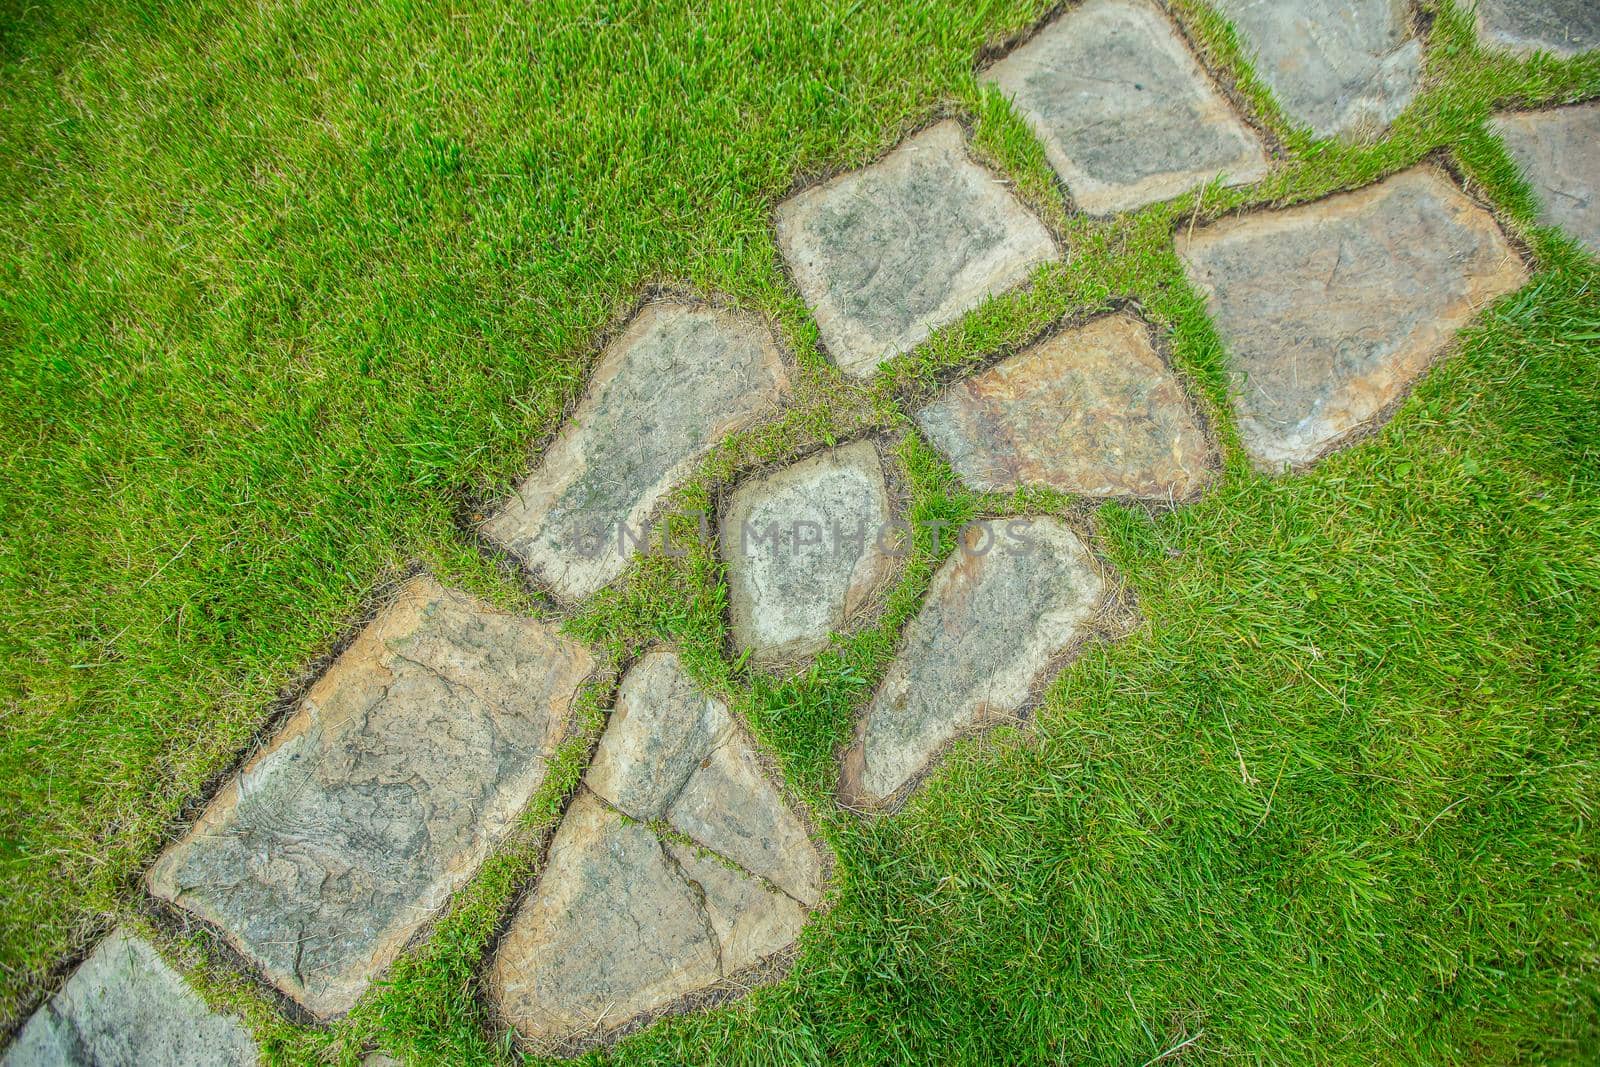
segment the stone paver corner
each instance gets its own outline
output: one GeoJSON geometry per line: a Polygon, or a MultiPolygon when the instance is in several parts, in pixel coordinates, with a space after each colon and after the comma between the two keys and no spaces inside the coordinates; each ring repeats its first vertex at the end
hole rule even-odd
{"type": "Polygon", "coordinates": [[[1110,214],[1173,197],[1225,174],[1233,186],[1258,180],[1267,173],[1268,163],[1262,144],[1208,79],[1166,16],[1147,0],[1091,0],[1064,13],[981,77],[1005,93],[1045,146],[1047,157],[1079,206],[1089,214],[1110,214]]]}
{"type": "Polygon", "coordinates": [[[1022,284],[1037,266],[1059,255],[1050,233],[993,174],[969,158],[961,126],[947,119],[908,139],[880,162],[803,191],[779,206],[776,216],[777,240],[803,298],[812,309],[824,344],[842,371],[858,377],[870,376],[882,361],[909,350],[989,297],[1022,284]]]}
{"type": "Polygon", "coordinates": [[[277,986],[321,1018],[344,1012],[509,830],[545,776],[548,758],[567,730],[574,699],[595,666],[594,656],[544,623],[494,610],[421,576],[410,581],[313,686],[272,742],[221,790],[192,829],[163,854],[147,878],[152,893],[209,921],[277,986]]]}
{"type": "Polygon", "coordinates": [[[1538,111],[1504,113],[1495,117],[1492,126],[1532,187],[1540,206],[1539,223],[1563,228],[1594,254],[1600,254],[1600,101],[1584,104],[1538,111]]]}
{"type": "Polygon", "coordinates": [[[1541,51],[1565,58],[1600,48],[1600,5],[1593,0],[1475,0],[1479,31],[1489,44],[1523,55],[1541,51]]]}

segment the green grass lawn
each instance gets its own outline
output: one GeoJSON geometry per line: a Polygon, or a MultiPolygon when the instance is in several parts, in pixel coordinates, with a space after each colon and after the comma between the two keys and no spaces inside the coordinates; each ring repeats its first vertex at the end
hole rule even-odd
{"type": "MultiPolygon", "coordinates": [[[[738,471],[871,426],[899,440],[917,518],[1081,509],[1065,497],[975,497],[910,433],[906,410],[936,382],[1071,315],[1133,301],[1164,331],[1223,439],[1227,474],[1198,504],[1166,514],[1107,504],[1092,519],[1145,619],[1130,639],[1089,651],[1054,684],[1032,727],[965,744],[900,816],[862,823],[832,805],[833,758],[953,536],[921,542],[881,621],[787,683],[726,661],[720,575],[709,553],[646,561],[569,623],[618,659],[667,638],[745,714],[818,813],[839,859],[833,908],[812,922],[790,977],[730,1008],[668,1020],[615,1048],[618,1062],[1153,1062],[1429,1063],[1594,1062],[1600,1051],[1600,300],[1600,270],[1560,234],[1534,228],[1531,195],[1483,124],[1491,109],[1600,97],[1600,60],[1515,62],[1479,53],[1467,15],[1430,2],[1428,89],[1380,143],[1350,148],[1293,132],[1243,65],[1225,25],[1182,0],[1187,26],[1283,149],[1274,177],[1248,193],[1212,189],[1108,223],[1069,217],[1040,150],[999,96],[976,86],[975,60],[1044,13],[1043,2],[476,3],[7,3],[0,20],[0,934],[0,1020],[16,1021],[59,967],[115,921],[141,924],[221,1002],[244,1009],[274,1057],[354,1063],[368,1046],[452,1063],[514,1060],[474,990],[485,947],[537,867],[537,839],[562,802],[555,787],[429,936],[338,1026],[299,1027],[228,967],[205,933],[150,925],[136,880],[194,801],[270,721],[276,698],[336,643],[382,584],[416,563],[506,604],[532,602],[462,535],[476,508],[504,491],[579,392],[595,336],[652,282],[724,294],[779,321],[803,368],[791,412],[721,448],[677,502],[705,506],[738,471]],[[1226,357],[1172,251],[1173,231],[1249,205],[1295,202],[1371,181],[1428,155],[1449,162],[1533,250],[1534,280],[1483,314],[1380,435],[1296,478],[1261,478],[1243,460],[1225,403],[1226,357]],[[799,180],[860,165],[939,112],[967,119],[980,150],[1067,241],[1073,254],[860,386],[829,370],[775,252],[769,211],[799,180]]],[[[568,750],[554,785],[576,780],[582,744],[568,750]]]]}

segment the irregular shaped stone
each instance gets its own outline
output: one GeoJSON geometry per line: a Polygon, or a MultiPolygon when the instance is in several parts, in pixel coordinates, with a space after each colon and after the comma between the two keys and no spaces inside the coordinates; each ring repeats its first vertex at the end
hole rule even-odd
{"type": "Polygon", "coordinates": [[[1383,414],[1486,303],[1523,285],[1527,271],[1491,216],[1470,200],[1436,168],[1416,167],[1377,184],[1300,207],[1231,218],[1179,239],[1176,245],[1192,282],[1202,291],[1225,344],[1236,376],[1235,406],[1241,439],[1260,470],[1307,465],[1383,414]]]}
{"type": "Polygon", "coordinates": [[[720,524],[721,552],[728,569],[731,623],[736,643],[762,665],[790,662],[826,647],[829,633],[840,630],[893,574],[895,561],[884,535],[892,516],[883,468],[872,442],[860,441],[816,455],[778,471],[747,480],[735,490],[720,524]]]}
{"type": "Polygon", "coordinates": [[[621,573],[636,552],[656,507],[725,436],[749,426],[774,407],[787,387],[787,372],[770,330],[749,315],[703,305],[659,301],[643,307],[600,357],[578,409],[511,500],[481,528],[486,537],[503,545],[559,596],[572,600],[589,596],[621,573]]]}
{"type": "Polygon", "coordinates": [[[1079,206],[1089,214],[1109,214],[1174,197],[1226,173],[1229,185],[1249,184],[1267,174],[1268,162],[1259,138],[1241,121],[1206,76],[1165,15],[1144,0],[1091,0],[1065,13],[981,77],[1004,91],[1045,147],[1047,157],[1079,206]]]}
{"type": "Polygon", "coordinates": [[[814,312],[822,339],[841,369],[854,376],[868,377],[884,359],[912,348],[986,299],[1023,282],[1038,265],[1058,255],[1051,235],[994,176],[968,158],[960,125],[945,120],[913,137],[876,164],[806,190],[779,206],[776,217],[777,239],[801,293],[814,312]]]}
{"type": "Polygon", "coordinates": [[[148,877],[151,892],[210,921],[274,983],[320,1017],[345,1011],[508,831],[546,774],[548,757],[567,730],[574,698],[596,662],[588,651],[539,621],[499,612],[421,577],[411,580],[312,688],[271,743],[219,792],[195,826],[160,858],[148,877]]]}
{"type": "Polygon", "coordinates": [[[1407,0],[1216,0],[1214,6],[1232,21],[1246,50],[1253,53],[1255,70],[1291,119],[1309,126],[1317,136],[1375,130],[1388,125],[1412,101],[1419,86],[1422,66],[1422,44],[1411,35],[1407,0]]]}
{"type": "Polygon", "coordinates": [[[1051,668],[1058,665],[1086,633],[1107,597],[1108,585],[1090,552],[1069,528],[1056,519],[996,520],[986,529],[970,527],[953,555],[935,574],[923,608],[909,625],[900,651],[870,703],[842,764],[840,799],[851,806],[883,806],[895,801],[953,738],[1017,714],[1051,668]]]}
{"type": "Polygon", "coordinates": [[[1127,315],[1112,315],[1054,334],[984,372],[955,385],[916,415],[919,426],[967,484],[980,491],[1012,490],[1027,485],[1042,485],[1083,495],[1181,499],[1196,493],[1209,479],[1217,460],[1177,380],[1153,346],[1143,323],[1127,315]]]}
{"type": "Polygon", "coordinates": [[[76,970],[61,990],[29,1019],[0,1063],[7,1067],[55,1067],[66,1064],[105,1067],[216,1067],[254,1065],[259,1057],[253,1038],[238,1019],[212,1012],[198,994],[142,939],[119,928],[106,938],[76,970]]]}
{"type": "Polygon", "coordinates": [[[1508,113],[1497,116],[1492,125],[1535,192],[1540,206],[1539,222],[1543,225],[1561,227],[1594,253],[1600,254],[1600,198],[1595,191],[1600,182],[1600,102],[1541,111],[1508,113]]]}
{"type": "Polygon", "coordinates": [[[1547,52],[1559,57],[1571,57],[1600,47],[1600,5],[1593,0],[1475,0],[1480,34],[1490,43],[1519,54],[1547,52]]]}

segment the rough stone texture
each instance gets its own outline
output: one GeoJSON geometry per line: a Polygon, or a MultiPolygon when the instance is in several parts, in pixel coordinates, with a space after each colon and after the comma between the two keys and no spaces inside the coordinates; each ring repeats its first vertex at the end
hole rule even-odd
{"type": "Polygon", "coordinates": [[[195,991],[143,940],[120,929],[104,940],[69,979],[63,988],[30,1018],[1,1062],[6,1067],[239,1067],[257,1063],[257,1050],[253,1038],[238,1019],[213,1013],[195,991]]]}
{"type": "Polygon", "coordinates": [[[777,238],[801,293],[814,312],[823,341],[842,370],[856,376],[869,376],[883,360],[913,347],[990,296],[1022,283],[1038,265],[1058,255],[1051,235],[993,175],[968,158],[961,126],[946,120],[913,137],[876,164],[806,190],[779,206],[776,218],[777,238]]]}
{"type": "Polygon", "coordinates": [[[149,876],[150,891],[212,922],[279,987],[323,1018],[349,1009],[372,978],[471,874],[505,833],[546,774],[548,756],[566,731],[573,699],[595,663],[589,652],[539,621],[498,612],[419,577],[367,627],[313,687],[272,743],[220,792],[196,825],[161,857],[149,876]]]}
{"type": "Polygon", "coordinates": [[[1477,0],[1476,5],[1480,34],[1490,43],[1520,54],[1542,51],[1561,57],[1569,57],[1600,47],[1600,4],[1593,0],[1477,0]]]}
{"type": "Polygon", "coordinates": [[[1016,715],[1047,672],[1081,639],[1109,592],[1106,581],[1084,544],[1060,521],[1041,517],[1014,528],[997,519],[986,536],[975,528],[934,576],[925,604],[909,626],[899,654],[871,702],[842,764],[840,799],[854,806],[880,806],[890,801],[955,738],[977,727],[1016,715]]]}
{"type": "Polygon", "coordinates": [[[1600,144],[1600,102],[1543,111],[1502,114],[1494,119],[1493,126],[1534,190],[1541,207],[1539,221],[1544,225],[1561,227],[1593,252],[1600,254],[1600,144]]]}
{"type": "Polygon", "coordinates": [[[1010,490],[1026,485],[1043,485],[1083,495],[1181,499],[1198,491],[1208,481],[1217,460],[1176,378],[1152,346],[1144,323],[1128,315],[1111,315],[1053,335],[984,372],[955,385],[916,415],[918,424],[969,485],[981,491],[1010,490]]]}
{"type": "Polygon", "coordinates": [[[892,517],[883,468],[872,442],[862,441],[819,454],[781,470],[749,480],[736,489],[720,524],[721,550],[729,572],[731,624],[736,642],[762,664],[789,662],[825,647],[830,632],[840,629],[892,575],[895,561],[879,538],[892,517]]]}
{"type": "Polygon", "coordinates": [[[1267,174],[1268,162],[1258,137],[1239,119],[1205,75],[1167,18],[1146,0],[1091,0],[1063,15],[982,76],[1006,94],[1043,143],[1050,162],[1084,212],[1102,214],[1128,210],[1178,195],[1226,172],[1230,185],[1247,184],[1267,174]]]}
{"type": "Polygon", "coordinates": [[[1370,132],[1387,125],[1411,102],[1419,86],[1422,64],[1422,43],[1410,35],[1407,0],[1216,0],[1214,6],[1234,23],[1247,50],[1254,51],[1254,70],[1272,91],[1288,116],[1307,125],[1320,137],[1348,132],[1370,132]]]}
{"type": "Polygon", "coordinates": [[[592,594],[621,573],[639,545],[622,531],[642,532],[657,506],[726,435],[749,426],[774,407],[787,386],[787,373],[770,331],[754,318],[728,310],[673,301],[645,305],[601,356],[577,410],[513,498],[481,528],[487,537],[502,544],[560,596],[573,601],[592,594]]]}
{"type": "Polygon", "coordinates": [[[531,1041],[548,1048],[603,1035],[750,968],[791,945],[821,892],[822,862],[802,823],[761,769],[756,753],[721,702],[696,689],[670,651],[647,654],[623,679],[612,716],[587,775],[552,844],[549,861],[531,898],[517,913],[491,967],[490,989],[503,1014],[531,1041]]]}
{"type": "Polygon", "coordinates": [[[1420,166],[1366,188],[1297,208],[1232,218],[1178,240],[1178,250],[1192,281],[1204,292],[1236,373],[1236,408],[1241,439],[1259,468],[1269,471],[1308,464],[1383,413],[1485,304],[1523,284],[1527,272],[1490,215],[1467,198],[1439,170],[1420,166]]]}

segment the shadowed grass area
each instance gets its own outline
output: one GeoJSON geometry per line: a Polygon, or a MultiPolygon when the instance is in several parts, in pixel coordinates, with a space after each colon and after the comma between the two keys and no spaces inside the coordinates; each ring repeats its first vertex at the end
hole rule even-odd
{"type": "MultiPolygon", "coordinates": [[[[1562,235],[1534,228],[1531,194],[1483,123],[1492,110],[1600,96],[1600,59],[1516,62],[1478,52],[1466,14],[1430,5],[1428,90],[1379,143],[1338,146],[1287,128],[1224,24],[1187,0],[1176,5],[1196,44],[1283,150],[1274,175],[1250,190],[1211,189],[1110,222],[1071,215],[1037,145],[999,96],[974,82],[975,59],[1040,16],[1043,3],[514,4],[184,4],[17,6],[0,19],[0,411],[0,827],[0,1018],[28,1010],[55,966],[116,920],[146,923],[135,879],[190,804],[266,724],[274,697],[335,642],[376,586],[415,561],[500,602],[538,609],[459,529],[519,473],[580,391],[595,337],[655,281],[725,294],[776,319],[802,364],[791,410],[720,448],[675,503],[710,509],[738,474],[868,430],[897,441],[917,519],[1065,510],[1086,520],[1138,600],[1145,625],[1122,643],[1090,650],[1054,684],[1032,727],[962,744],[902,815],[863,823],[833,808],[834,757],[954,535],[922,535],[881,619],[792,680],[755,675],[727,654],[719,567],[707,550],[647,560],[568,621],[619,661],[662,639],[748,718],[817,815],[839,857],[833,908],[812,923],[791,977],[727,1009],[665,1021],[613,1050],[619,1062],[1052,1061],[1589,1062],[1600,1056],[1600,845],[1594,827],[1600,725],[1600,270],[1562,235]],[[1380,178],[1431,154],[1455,167],[1533,249],[1535,278],[1482,316],[1379,436],[1297,478],[1260,478],[1240,455],[1226,404],[1228,359],[1172,253],[1172,232],[1236,209],[1302,201],[1380,178]],[[859,385],[832,372],[771,243],[769,211],[798,181],[865,163],[938,112],[963,117],[976,145],[1070,246],[1071,255],[859,385]],[[1131,301],[1161,330],[1226,449],[1226,475],[1199,503],[1167,514],[1038,494],[973,496],[909,430],[908,411],[937,385],[1057,321],[1131,301]]],[[[217,1002],[244,1009],[274,1059],[355,1062],[367,1047],[453,1064],[515,1059],[476,990],[484,950],[539,864],[538,841],[585,757],[578,742],[509,844],[348,1019],[326,1030],[288,1022],[201,931],[146,926],[217,1002]]]]}

